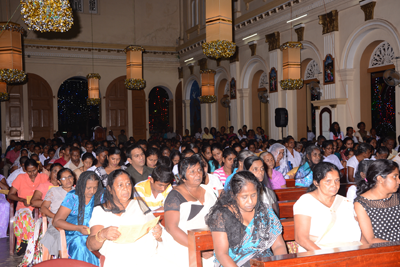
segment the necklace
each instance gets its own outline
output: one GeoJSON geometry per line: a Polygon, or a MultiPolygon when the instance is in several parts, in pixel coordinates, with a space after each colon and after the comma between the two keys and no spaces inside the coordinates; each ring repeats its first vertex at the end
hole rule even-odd
{"type": "Polygon", "coordinates": [[[186,189],[191,196],[195,199],[200,202],[200,200],[193,195],[189,190],[185,183],[184,184],[186,189]]]}

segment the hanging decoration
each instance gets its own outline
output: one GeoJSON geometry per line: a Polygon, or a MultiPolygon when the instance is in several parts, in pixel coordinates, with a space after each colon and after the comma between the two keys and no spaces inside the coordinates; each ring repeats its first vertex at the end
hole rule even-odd
{"type": "Polygon", "coordinates": [[[216,59],[223,58],[228,58],[234,55],[236,50],[236,44],[232,40],[232,0],[206,0],[206,42],[202,45],[203,53],[208,57],[216,59]]]}
{"type": "Polygon", "coordinates": [[[91,14],[91,26],[92,46],[92,50],[91,48],[92,56],[92,69],[93,73],[89,73],[86,77],[88,81],[88,92],[87,105],[92,106],[96,106],[100,105],[100,99],[99,82],[101,78],[101,77],[98,73],[94,73],[94,57],[93,52],[94,54],[93,41],[93,14],[91,14]]]}
{"type": "Polygon", "coordinates": [[[283,80],[280,81],[281,88],[284,90],[300,90],[303,86],[303,79],[301,79],[301,62],[300,51],[302,47],[302,42],[288,42],[283,44],[280,48],[283,53],[283,80]]]}
{"type": "Polygon", "coordinates": [[[97,73],[91,73],[86,76],[86,77],[88,81],[88,92],[87,105],[90,105],[95,106],[100,104],[99,89],[99,81],[101,78],[101,76],[97,73]]]}
{"type": "Polygon", "coordinates": [[[9,100],[9,96],[7,92],[7,84],[23,83],[26,79],[26,75],[23,70],[22,51],[22,47],[21,36],[24,32],[24,30],[19,24],[8,22],[0,22],[0,30],[1,34],[0,39],[0,102],[9,100]]]}
{"type": "Polygon", "coordinates": [[[214,103],[217,101],[217,97],[214,94],[215,90],[214,86],[214,78],[216,73],[215,71],[210,69],[208,69],[200,71],[201,75],[201,81],[202,85],[201,90],[201,95],[199,99],[201,103],[214,103]]]}
{"type": "Polygon", "coordinates": [[[141,46],[137,46],[131,45],[126,47],[124,51],[127,56],[127,73],[125,83],[126,88],[130,90],[141,90],[145,88],[146,84],[145,80],[143,78],[143,64],[142,55],[145,49],[141,46]]]}
{"type": "Polygon", "coordinates": [[[64,32],[68,31],[71,27],[73,23],[72,9],[71,8],[68,0],[20,0],[21,8],[21,13],[23,17],[22,19],[28,27],[29,30],[33,30],[43,32],[64,32]]]}

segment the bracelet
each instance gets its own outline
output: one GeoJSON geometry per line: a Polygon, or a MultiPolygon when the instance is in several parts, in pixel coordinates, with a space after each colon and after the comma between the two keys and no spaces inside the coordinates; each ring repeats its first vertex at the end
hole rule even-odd
{"type": "Polygon", "coordinates": [[[102,243],[106,240],[106,238],[102,239],[98,238],[100,237],[98,236],[102,229],[100,230],[96,233],[95,238],[97,242],[102,243]]]}

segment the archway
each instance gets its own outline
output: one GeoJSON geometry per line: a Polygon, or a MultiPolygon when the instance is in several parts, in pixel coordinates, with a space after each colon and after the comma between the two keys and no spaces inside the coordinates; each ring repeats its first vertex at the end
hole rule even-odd
{"type": "Polygon", "coordinates": [[[307,138],[307,128],[316,134],[316,112],[314,107],[311,101],[320,100],[320,95],[314,93],[310,85],[313,82],[319,83],[320,67],[316,60],[309,58],[303,60],[301,64],[302,76],[304,80],[304,85],[301,89],[297,91],[297,119],[298,139],[303,137],[307,138]]]}
{"type": "Polygon", "coordinates": [[[266,73],[263,70],[259,70],[254,74],[253,79],[251,85],[251,105],[250,103],[252,118],[250,128],[252,128],[255,132],[257,127],[260,127],[264,129],[267,134],[268,132],[266,128],[267,124],[266,120],[267,114],[262,114],[267,112],[267,109],[262,106],[267,104],[263,103],[259,100],[258,95],[259,89],[264,89],[266,88],[261,88],[260,84],[261,76],[266,73]]]}
{"type": "Polygon", "coordinates": [[[149,130],[150,134],[168,132],[169,127],[171,126],[170,121],[170,99],[168,93],[164,88],[160,87],[155,87],[150,91],[148,100],[149,104],[148,109],[149,107],[149,130]]]}
{"type": "Polygon", "coordinates": [[[66,132],[68,139],[73,134],[85,134],[89,136],[91,128],[99,125],[100,118],[99,117],[99,106],[89,106],[85,103],[88,97],[88,83],[85,77],[73,77],[64,81],[61,85],[58,91],[58,127],[59,131],[65,134],[66,132]]]}
{"type": "Polygon", "coordinates": [[[384,41],[379,40],[373,42],[366,47],[361,57],[360,64],[360,109],[361,121],[365,122],[368,131],[371,127],[376,129],[378,136],[396,136],[396,122],[395,115],[396,105],[395,88],[386,84],[383,79],[383,74],[385,70],[391,69],[395,70],[395,66],[391,63],[394,58],[394,53],[393,49],[389,43],[384,41]]]}
{"type": "Polygon", "coordinates": [[[193,135],[197,132],[200,127],[201,129],[201,109],[199,97],[201,96],[201,93],[199,85],[197,81],[193,81],[190,91],[190,133],[193,135]]]}
{"type": "Polygon", "coordinates": [[[120,76],[112,81],[107,88],[106,95],[106,126],[108,130],[112,130],[115,136],[119,135],[120,131],[124,129],[127,134],[128,132],[128,98],[127,100],[128,95],[127,90],[124,83],[126,76],[120,76]]]}
{"type": "Polygon", "coordinates": [[[229,96],[228,92],[225,91],[227,86],[229,86],[228,80],[224,79],[219,83],[218,92],[217,98],[218,100],[217,104],[218,106],[218,129],[219,129],[223,126],[227,128],[229,125],[228,126],[229,120],[229,110],[230,108],[223,107],[220,101],[224,96],[225,94],[229,96]]]}
{"type": "Polygon", "coordinates": [[[28,76],[28,95],[29,103],[28,107],[29,121],[29,135],[32,140],[39,141],[41,137],[48,139],[53,137],[53,133],[54,129],[53,124],[53,94],[50,85],[41,77],[35,74],[29,73],[28,76]]]}

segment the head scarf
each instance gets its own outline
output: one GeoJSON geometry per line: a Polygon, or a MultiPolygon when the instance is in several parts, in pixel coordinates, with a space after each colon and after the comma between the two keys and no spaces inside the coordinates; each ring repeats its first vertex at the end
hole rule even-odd
{"type": "Polygon", "coordinates": [[[274,157],[275,161],[277,161],[277,157],[279,153],[279,151],[283,149],[284,150],[283,157],[280,161],[280,166],[275,168],[275,170],[279,171],[285,178],[285,179],[289,179],[290,178],[286,175],[290,170],[290,169],[287,158],[287,151],[286,147],[281,144],[277,143],[275,143],[270,147],[269,151],[274,157]]]}

